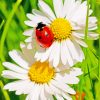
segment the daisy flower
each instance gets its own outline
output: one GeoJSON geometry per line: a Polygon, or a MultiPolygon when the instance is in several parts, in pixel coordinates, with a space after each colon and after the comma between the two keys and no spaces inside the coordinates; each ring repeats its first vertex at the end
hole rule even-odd
{"type": "Polygon", "coordinates": [[[64,100],[64,98],[67,100],[72,100],[70,94],[75,94],[76,92],[67,84],[76,84],[80,81],[79,80],[77,76],[78,76],[82,74],[82,72],[80,68],[70,68],[70,67],[66,69],[66,73],[62,72],[64,73],[57,72],[57,71],[54,67],[50,66],[48,62],[43,62],[43,63],[38,61],[34,61],[32,51],[28,49],[27,48],[24,44],[21,44],[22,53],[15,50],[9,52],[10,57],[17,63],[15,64],[14,64],[10,62],[4,62],[3,65],[9,70],[5,70],[2,72],[2,76],[9,79],[16,79],[16,81],[9,83],[3,87],[5,88],[3,89],[7,89],[10,91],[16,91],[16,95],[27,94],[26,100],[53,100],[53,96],[54,96],[58,99],[56,100],[64,100]]]}
{"type": "MultiPolygon", "coordinates": [[[[54,67],[56,67],[60,64],[72,66],[77,62],[82,62],[83,58],[84,60],[84,55],[82,51],[80,46],[85,47],[87,47],[87,45],[84,41],[85,34],[84,33],[86,24],[87,8],[87,1],[82,2],[81,0],[64,0],[64,2],[63,4],[63,0],[53,0],[54,13],[52,10],[49,6],[49,5],[44,2],[43,0],[39,0],[38,5],[41,11],[33,9],[32,14],[27,14],[27,17],[30,19],[27,21],[25,21],[25,24],[33,28],[24,32],[24,36],[25,35],[30,37],[25,40],[28,44],[29,42],[28,46],[30,49],[34,45],[33,41],[33,37],[34,37],[36,31],[35,31],[38,24],[39,23],[41,22],[48,26],[51,29],[54,36],[54,40],[52,44],[49,48],[44,49],[41,51],[38,50],[35,55],[35,58],[39,61],[43,62],[47,60],[49,60],[49,62],[52,62],[54,67]]],[[[88,33],[88,38],[93,39],[95,39],[94,40],[98,38],[98,34],[96,34],[93,32],[92,31],[96,29],[97,29],[97,21],[96,17],[92,16],[91,17],[92,11],[90,8],[89,12],[88,33]]]]}

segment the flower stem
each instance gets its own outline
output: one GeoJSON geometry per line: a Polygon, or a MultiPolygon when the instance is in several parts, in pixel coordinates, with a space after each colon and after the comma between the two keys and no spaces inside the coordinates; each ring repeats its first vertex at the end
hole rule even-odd
{"type": "MultiPolygon", "coordinates": [[[[100,77],[100,52],[99,52],[99,56],[98,63],[98,77],[100,77]]],[[[99,36],[99,51],[100,51],[100,34],[99,36]]]]}
{"type": "Polygon", "coordinates": [[[2,81],[0,79],[0,87],[5,98],[5,100],[10,100],[10,98],[6,90],[3,89],[4,85],[2,81]]]}
{"type": "Polygon", "coordinates": [[[3,51],[4,47],[4,44],[8,31],[9,28],[13,17],[15,13],[15,12],[20,4],[22,0],[17,0],[17,1],[14,6],[10,14],[9,15],[5,25],[3,33],[1,38],[0,47],[0,55],[1,61],[5,61],[4,54],[3,56],[4,53],[4,49],[3,51]]]}
{"type": "Polygon", "coordinates": [[[3,26],[5,22],[3,19],[0,25],[0,31],[3,26]]]}
{"type": "Polygon", "coordinates": [[[87,40],[88,30],[88,22],[89,18],[88,20],[89,12],[89,4],[90,0],[87,0],[87,12],[86,21],[85,34],[85,41],[87,44],[87,40]]]}

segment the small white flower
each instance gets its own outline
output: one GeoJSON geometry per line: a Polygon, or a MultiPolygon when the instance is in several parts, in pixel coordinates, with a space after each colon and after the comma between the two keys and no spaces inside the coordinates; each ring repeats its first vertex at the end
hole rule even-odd
{"type": "MultiPolygon", "coordinates": [[[[29,43],[28,47],[30,48],[34,45],[33,40],[33,36],[34,38],[35,31],[34,31],[37,26],[38,23],[42,22],[50,27],[54,35],[54,41],[52,45],[47,49],[40,52],[39,49],[37,51],[35,57],[38,60],[42,62],[48,60],[53,63],[53,66],[56,67],[60,64],[72,66],[77,62],[82,62],[83,58],[84,60],[84,55],[81,49],[80,45],[84,47],[87,47],[87,45],[84,41],[85,34],[84,34],[86,22],[87,8],[87,1],[82,2],[81,0],[65,0],[63,5],[63,0],[53,0],[53,3],[55,14],[52,10],[43,0],[39,0],[39,4],[38,5],[40,9],[40,11],[33,9],[33,14],[27,14],[27,17],[30,19],[27,21],[25,21],[25,24],[33,28],[28,30],[24,32],[24,36],[25,35],[30,37],[25,41],[29,43]]],[[[94,40],[98,38],[98,34],[95,34],[94,32],[90,32],[96,29],[97,29],[97,21],[96,17],[92,16],[91,17],[92,11],[90,8],[89,12],[88,33],[88,38],[93,39],[95,39],[94,40]]]]}
{"type": "Polygon", "coordinates": [[[22,52],[19,52],[14,50],[9,52],[10,57],[17,63],[15,64],[14,64],[10,62],[4,62],[3,65],[9,70],[5,70],[2,72],[2,76],[9,79],[17,79],[16,81],[9,83],[3,87],[5,88],[3,89],[7,89],[10,91],[16,91],[16,95],[25,94],[27,94],[26,100],[53,100],[53,94],[57,99],[58,100],[64,100],[64,98],[67,100],[72,100],[70,95],[68,94],[73,94],[77,93],[67,84],[77,84],[79,81],[80,80],[76,77],[82,74],[82,72],[80,68],[72,68],[68,67],[66,70],[66,73],[61,72],[63,73],[61,75],[61,73],[56,71],[53,67],[50,66],[48,62],[43,62],[43,63],[35,61],[34,62],[32,51],[26,48],[27,47],[23,44],[21,44],[22,52]]]}

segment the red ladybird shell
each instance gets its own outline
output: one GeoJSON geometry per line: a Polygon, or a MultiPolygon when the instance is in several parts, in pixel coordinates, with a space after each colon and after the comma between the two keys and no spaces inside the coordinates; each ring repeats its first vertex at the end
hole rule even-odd
{"type": "Polygon", "coordinates": [[[44,26],[44,27],[37,29],[36,30],[36,38],[40,46],[44,47],[42,48],[46,48],[50,47],[53,42],[54,36],[51,30],[48,26],[44,26]]]}

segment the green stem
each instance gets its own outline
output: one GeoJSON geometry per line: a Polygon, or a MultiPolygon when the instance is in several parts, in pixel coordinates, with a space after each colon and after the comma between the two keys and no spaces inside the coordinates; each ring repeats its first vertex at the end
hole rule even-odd
{"type": "MultiPolygon", "coordinates": [[[[99,56],[98,63],[98,77],[100,77],[100,52],[99,52],[99,56]]],[[[99,51],[100,51],[100,35],[99,37],[99,51]]]]}
{"type": "Polygon", "coordinates": [[[88,22],[89,18],[88,20],[89,12],[89,4],[90,0],[87,0],[87,12],[86,21],[85,34],[85,41],[87,44],[87,40],[88,30],[88,22]]]}
{"type": "Polygon", "coordinates": [[[4,54],[3,50],[4,48],[4,44],[8,31],[9,28],[13,17],[16,11],[22,0],[17,0],[17,1],[14,6],[10,14],[9,15],[6,23],[4,29],[1,39],[0,48],[0,55],[1,61],[5,61],[5,59],[3,55],[4,54]]]}
{"type": "Polygon", "coordinates": [[[0,31],[3,26],[5,22],[3,19],[0,26],[0,31]]]}
{"type": "Polygon", "coordinates": [[[84,74],[84,78],[85,77],[90,73],[91,73],[99,67],[95,67],[93,68],[89,71],[89,72],[84,74]]]}
{"type": "Polygon", "coordinates": [[[93,87],[92,79],[91,78],[89,65],[87,64],[88,73],[90,81],[91,86],[91,90],[93,95],[94,100],[95,100],[95,95],[93,87]]]}
{"type": "MultiPolygon", "coordinates": [[[[4,44],[8,31],[9,28],[13,17],[16,11],[22,0],[17,0],[17,1],[14,6],[10,14],[9,15],[5,25],[3,33],[1,38],[0,45],[0,56],[1,62],[5,61],[4,54],[4,44]]],[[[3,89],[4,86],[2,81],[0,79],[0,85],[3,95],[4,93],[5,100],[10,100],[9,94],[8,94],[6,90],[3,89]]],[[[1,29],[4,23],[4,20],[3,20],[0,26],[0,30],[1,29]]]]}
{"type": "Polygon", "coordinates": [[[0,86],[3,94],[5,98],[5,100],[10,100],[10,98],[6,90],[3,89],[4,85],[2,81],[0,79],[0,86]]]}
{"type": "Polygon", "coordinates": [[[37,6],[38,0],[30,0],[31,7],[33,8],[37,8],[37,6]]]}
{"type": "MultiPolygon", "coordinates": [[[[87,0],[87,11],[86,20],[85,33],[85,41],[87,44],[87,40],[88,30],[88,22],[89,10],[89,1],[91,0],[87,0]]],[[[83,99],[81,97],[81,96],[83,89],[82,84],[83,86],[83,82],[84,76],[83,74],[81,82],[80,91],[79,100],[83,99]]],[[[85,50],[85,55],[86,59],[84,63],[86,62],[87,64],[87,47],[85,50]]],[[[83,68],[84,74],[85,72],[85,68],[83,68]]]]}

